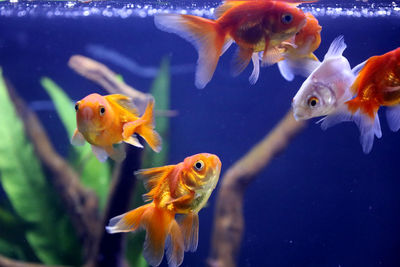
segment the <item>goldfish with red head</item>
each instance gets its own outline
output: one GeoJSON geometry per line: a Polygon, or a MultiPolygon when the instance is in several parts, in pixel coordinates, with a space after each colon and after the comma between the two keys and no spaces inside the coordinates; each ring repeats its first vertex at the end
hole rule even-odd
{"type": "Polygon", "coordinates": [[[144,114],[140,117],[130,98],[123,95],[117,94],[102,96],[98,94],[91,94],[76,103],[75,107],[76,113],[77,128],[71,140],[72,145],[84,145],[86,141],[92,145],[92,150],[96,157],[103,163],[109,156],[117,161],[122,161],[125,157],[125,152],[121,149],[115,149],[113,145],[123,142],[128,143],[137,147],[143,147],[137,139],[136,134],[140,135],[149,145],[154,151],[159,152],[161,149],[161,138],[154,129],[153,119],[153,112],[154,100],[149,101],[144,114]]]}
{"type": "Polygon", "coordinates": [[[400,47],[382,55],[372,57],[357,67],[360,70],[354,82],[350,88],[355,97],[345,103],[348,111],[355,119],[361,133],[361,141],[365,153],[368,153],[372,148],[374,137],[374,130],[380,127],[378,111],[381,106],[386,106],[386,115],[389,127],[393,131],[398,131],[400,128],[400,47]]]}
{"type": "Polygon", "coordinates": [[[159,14],[155,16],[155,25],[161,30],[177,34],[192,43],[196,48],[199,54],[195,78],[195,85],[199,88],[204,88],[211,79],[216,68],[219,58],[229,47],[234,41],[238,46],[238,50],[233,61],[233,74],[237,75],[243,71],[252,59],[255,69],[250,78],[250,83],[254,83],[258,80],[259,60],[258,52],[264,51],[262,62],[267,65],[273,64],[282,59],[278,46],[284,41],[289,39],[297,33],[306,23],[306,17],[303,11],[295,6],[301,3],[315,1],[267,0],[251,0],[247,1],[226,1],[215,10],[216,20],[211,20],[191,15],[171,14],[159,14]]]}
{"type": "Polygon", "coordinates": [[[157,266],[161,263],[164,253],[164,248],[166,247],[169,266],[178,266],[182,263],[185,251],[195,251],[198,245],[199,225],[198,212],[204,207],[217,184],[221,168],[221,162],[215,154],[202,153],[188,157],[182,162],[178,164],[141,170],[135,173],[137,177],[144,180],[145,187],[149,191],[145,196],[146,200],[151,202],[126,213],[111,219],[106,229],[110,233],[129,232],[141,229],[146,230],[146,238],[143,250],[143,256],[150,265],[157,266]]]}

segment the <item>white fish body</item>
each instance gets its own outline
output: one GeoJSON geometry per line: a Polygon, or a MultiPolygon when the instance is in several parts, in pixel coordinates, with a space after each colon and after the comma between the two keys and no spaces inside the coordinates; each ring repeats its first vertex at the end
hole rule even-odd
{"type": "Polygon", "coordinates": [[[375,135],[379,139],[382,135],[378,115],[373,121],[358,111],[353,114],[349,111],[345,102],[352,99],[353,95],[350,89],[356,77],[365,64],[364,62],[351,69],[349,62],[342,54],[346,47],[342,36],[338,36],[332,43],[323,61],[319,67],[313,71],[303,84],[295,96],[292,103],[293,112],[296,120],[303,120],[321,116],[326,116],[320,122],[323,130],[343,121],[353,121],[358,126],[360,133],[360,141],[364,153],[368,153],[372,150],[375,135]]]}
{"type": "Polygon", "coordinates": [[[336,109],[343,105],[346,101],[351,99],[352,95],[349,89],[355,78],[348,61],[342,54],[346,47],[343,36],[338,36],[332,43],[323,61],[310,75],[304,82],[295,96],[292,103],[293,111],[296,120],[303,120],[328,115],[334,113],[336,109]]]}

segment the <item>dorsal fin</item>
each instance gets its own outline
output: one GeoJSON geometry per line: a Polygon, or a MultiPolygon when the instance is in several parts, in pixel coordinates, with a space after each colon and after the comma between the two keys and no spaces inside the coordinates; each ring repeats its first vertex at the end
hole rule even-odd
{"type": "Polygon", "coordinates": [[[144,169],[136,171],[135,174],[137,178],[143,180],[144,185],[146,189],[146,190],[150,191],[155,188],[158,184],[168,176],[175,167],[177,165],[167,165],[167,166],[144,169]]]}
{"type": "Polygon", "coordinates": [[[248,1],[238,1],[230,0],[232,1],[227,1],[223,2],[223,4],[219,6],[215,9],[214,15],[217,20],[219,18],[230,9],[234,7],[247,2],[248,1]]]}
{"type": "Polygon", "coordinates": [[[135,115],[138,116],[139,114],[136,107],[133,103],[133,100],[130,98],[124,95],[120,94],[113,94],[105,96],[106,99],[113,107],[126,111],[135,115]]]}
{"type": "Polygon", "coordinates": [[[331,58],[341,57],[343,53],[347,46],[344,41],[344,39],[343,35],[340,35],[333,40],[323,60],[331,58]]]}

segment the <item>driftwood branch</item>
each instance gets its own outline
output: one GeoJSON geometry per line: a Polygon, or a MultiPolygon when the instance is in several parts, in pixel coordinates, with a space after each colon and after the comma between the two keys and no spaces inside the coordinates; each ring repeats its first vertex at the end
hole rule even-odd
{"type": "Polygon", "coordinates": [[[291,110],[269,134],[231,167],[226,172],[224,176],[218,193],[214,221],[211,250],[207,265],[214,267],[234,267],[239,250],[244,227],[243,208],[243,197],[248,184],[253,181],[258,173],[268,165],[273,158],[287,147],[292,139],[304,128],[306,122],[295,122],[291,110]]]}
{"type": "Polygon", "coordinates": [[[0,267],[67,267],[65,266],[51,266],[39,264],[33,263],[23,262],[11,259],[5,257],[0,255],[0,267]]]}
{"type": "Polygon", "coordinates": [[[42,125],[34,112],[29,109],[25,103],[17,94],[17,93],[9,83],[6,83],[12,100],[24,124],[25,130],[33,144],[36,153],[39,157],[42,163],[52,174],[50,181],[58,192],[67,210],[69,216],[78,234],[79,239],[83,242],[85,255],[88,255],[93,247],[98,219],[98,203],[97,198],[94,193],[84,188],[80,182],[78,175],[70,166],[54,149],[42,125]]]}
{"type": "Polygon", "coordinates": [[[141,166],[141,150],[132,146],[126,146],[127,158],[115,169],[112,186],[110,191],[104,216],[101,222],[101,226],[99,230],[99,239],[93,254],[86,265],[86,267],[101,266],[121,266],[125,265],[124,260],[124,239],[125,235],[121,234],[110,234],[105,231],[105,228],[112,217],[122,214],[128,211],[137,180],[134,175],[134,171],[138,170],[141,166]]]}

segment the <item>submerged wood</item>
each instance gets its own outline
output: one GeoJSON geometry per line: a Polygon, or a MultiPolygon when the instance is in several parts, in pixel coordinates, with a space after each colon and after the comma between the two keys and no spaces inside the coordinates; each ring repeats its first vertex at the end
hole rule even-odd
{"type": "Polygon", "coordinates": [[[60,196],[66,208],[66,210],[77,232],[79,238],[83,243],[83,247],[85,255],[89,255],[95,241],[98,225],[99,216],[98,213],[98,200],[96,196],[93,192],[86,189],[80,182],[78,174],[73,169],[55,150],[46,133],[40,121],[32,110],[30,110],[8,81],[7,86],[11,98],[19,115],[23,122],[25,130],[33,145],[36,153],[44,166],[51,172],[51,179],[49,179],[60,196]]]}
{"type": "Polygon", "coordinates": [[[248,184],[254,180],[259,172],[267,166],[273,158],[287,147],[292,139],[304,128],[306,122],[299,122],[295,121],[291,110],[286,115],[273,130],[269,133],[245,155],[228,169],[223,177],[221,186],[218,193],[214,218],[212,241],[210,254],[207,262],[210,267],[232,267],[236,266],[236,259],[239,252],[241,242],[244,228],[243,207],[243,197],[248,184]]]}
{"type": "Polygon", "coordinates": [[[125,251],[124,246],[124,240],[126,235],[122,234],[110,234],[105,231],[105,227],[107,226],[110,219],[129,211],[132,195],[134,191],[137,180],[133,173],[141,167],[141,158],[142,150],[138,148],[128,145],[130,146],[126,146],[127,157],[115,170],[104,216],[101,222],[101,226],[99,230],[99,239],[94,252],[93,256],[86,265],[86,267],[115,266],[122,266],[126,265],[124,261],[124,255],[125,251]]]}

